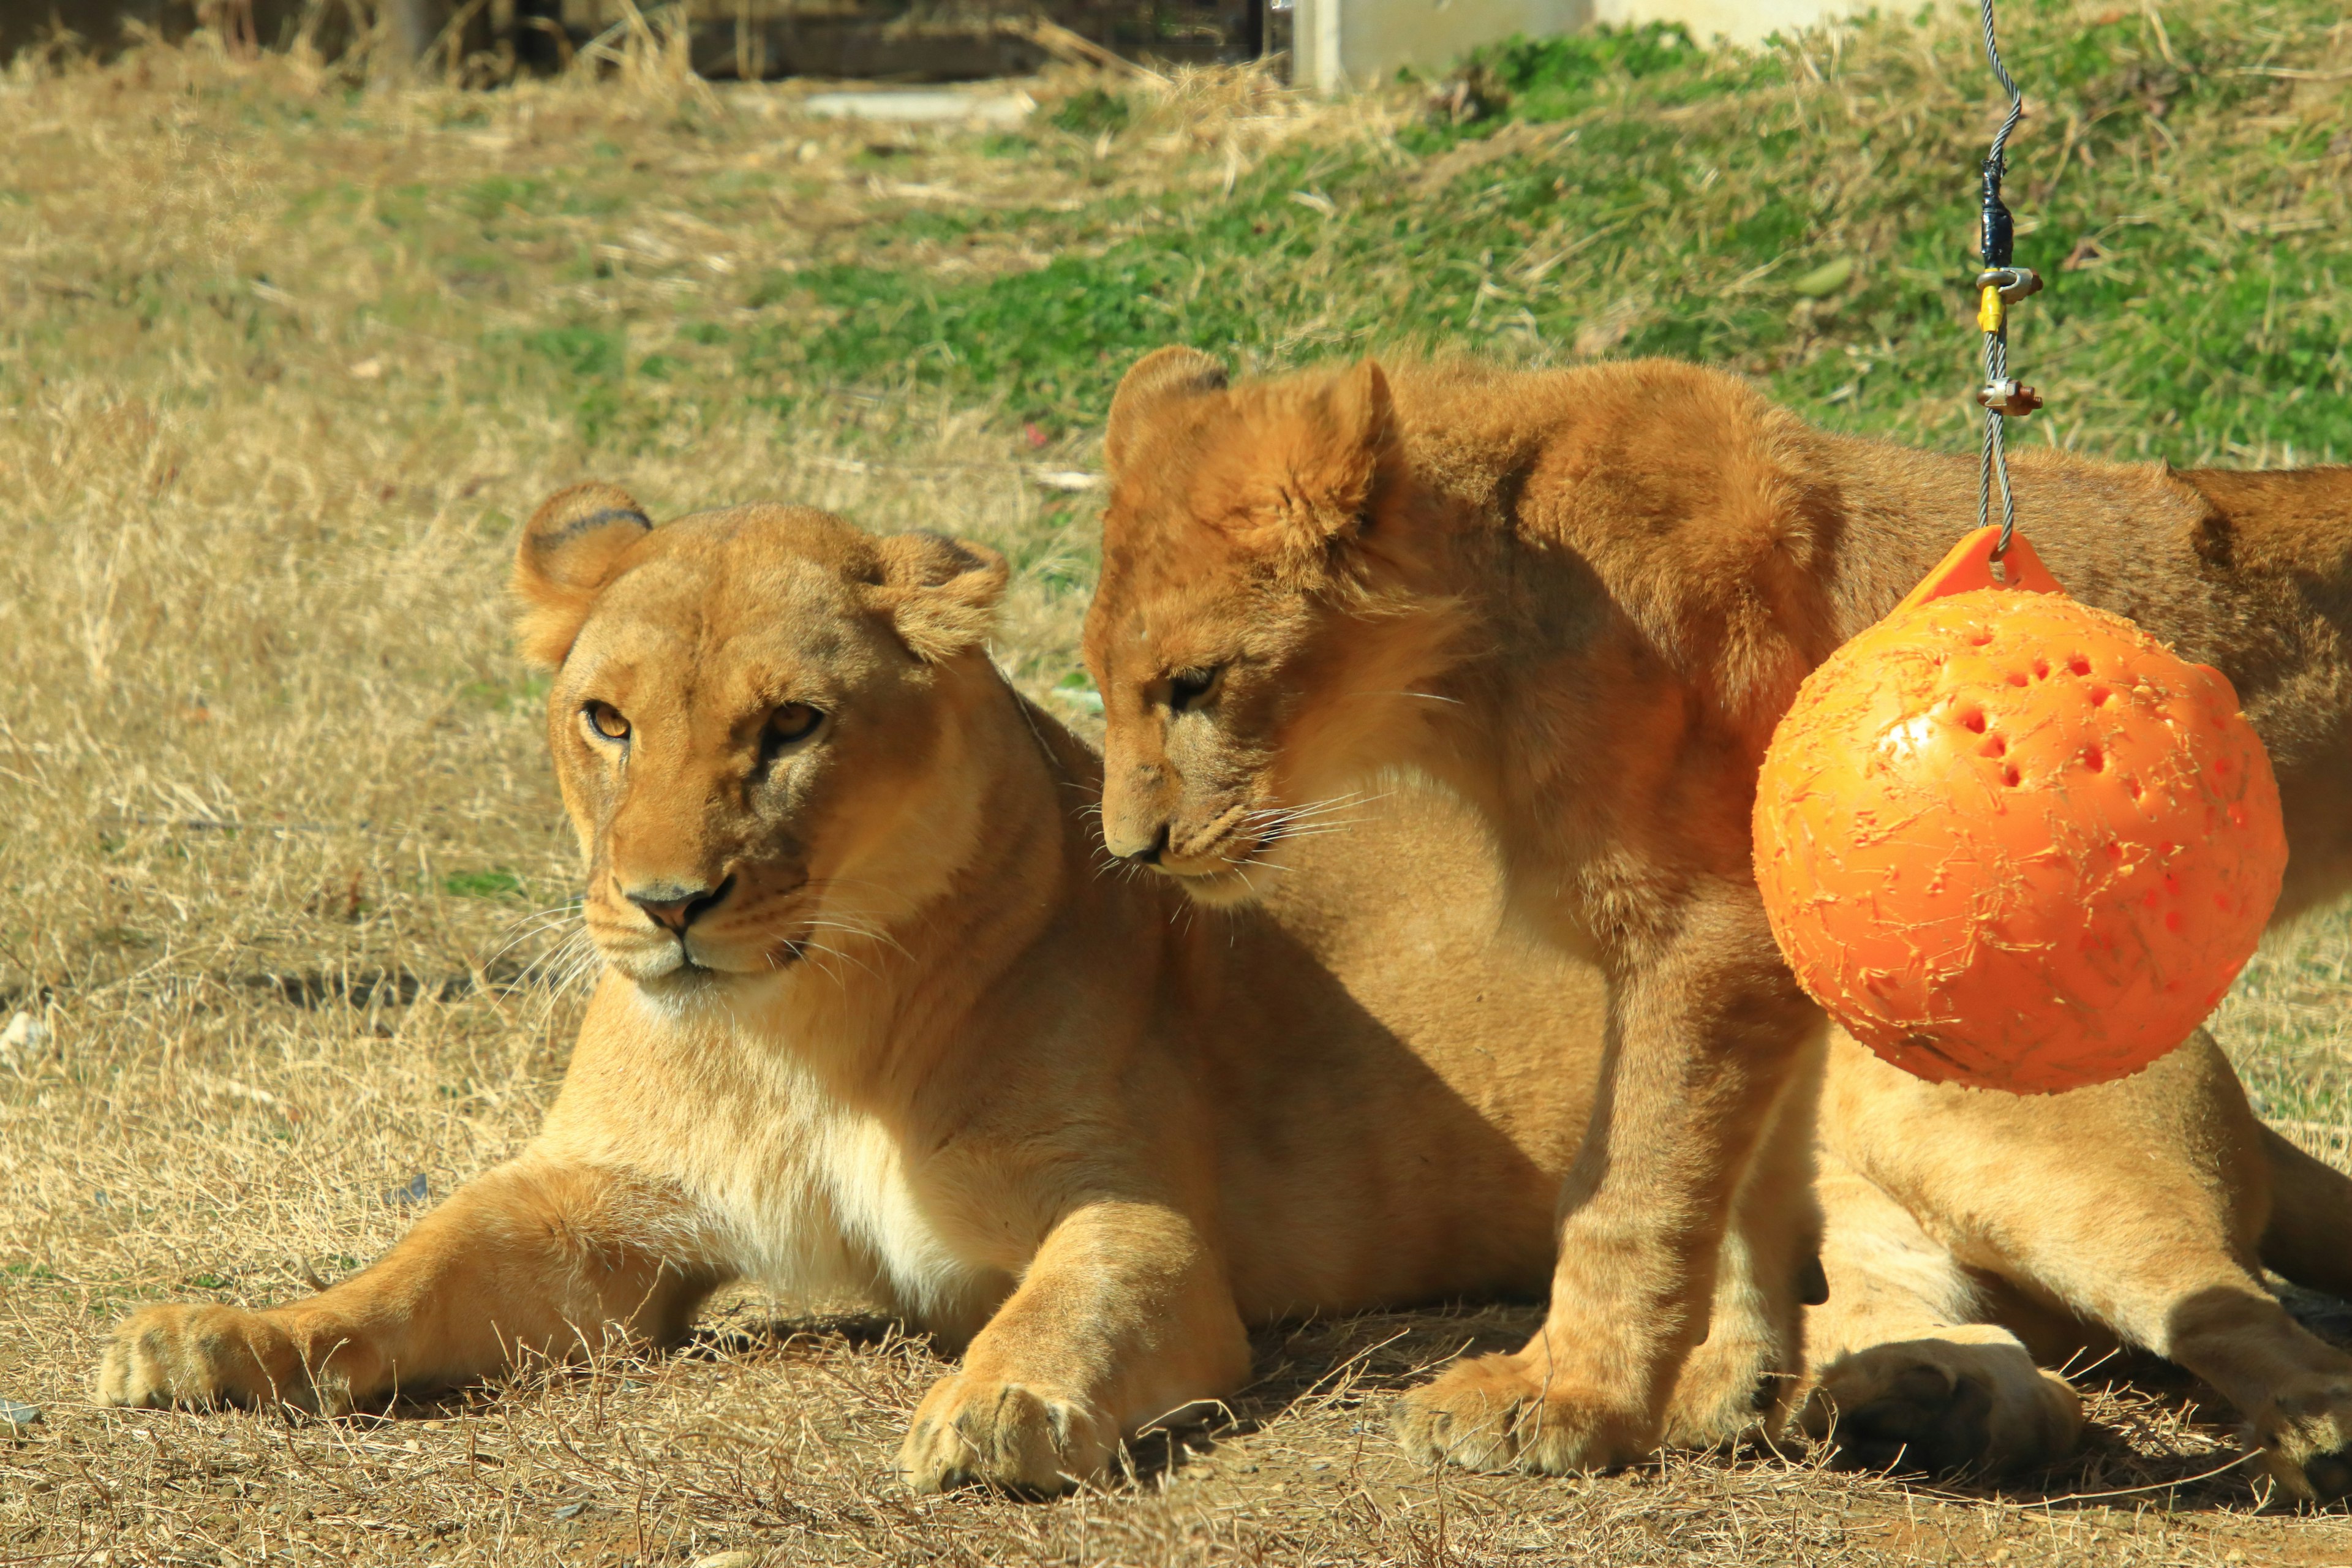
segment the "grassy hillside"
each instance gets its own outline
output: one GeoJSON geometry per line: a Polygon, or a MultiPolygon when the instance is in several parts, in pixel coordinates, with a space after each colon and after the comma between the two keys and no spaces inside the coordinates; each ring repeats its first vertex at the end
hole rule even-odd
{"type": "MultiPolygon", "coordinates": [[[[1412,121],[1291,145],[1225,192],[1179,190],[1050,218],[1032,213],[962,220],[959,238],[1019,230],[1053,236],[1054,259],[1041,269],[980,278],[848,260],[775,278],[773,297],[824,324],[799,348],[801,373],[877,380],[907,374],[1076,424],[1099,413],[1115,370],[1135,351],[1172,338],[1264,364],[1402,344],[1459,349],[1540,363],[1582,354],[1664,353],[1737,363],[1817,417],[1931,440],[1959,439],[1975,342],[1965,284],[1974,267],[1974,180],[1997,102],[1967,18],[1933,16],[1752,54],[1700,52],[1675,32],[1575,37],[1493,50],[1482,79],[1508,93],[1503,111],[1462,127],[1412,121]]],[[[2004,6],[2009,58],[2033,110],[2015,150],[2010,199],[2021,216],[2020,255],[2053,286],[2021,315],[2014,353],[2054,395],[2046,437],[2103,451],[2277,460],[2352,451],[2352,42],[2333,3],[2085,10],[2047,0],[2004,6]]]]}
{"type": "MultiPolygon", "coordinates": [[[[334,305],[357,350],[374,333],[421,334],[487,351],[450,368],[445,395],[471,406],[537,402],[607,452],[657,446],[752,400],[782,411],[913,381],[1056,433],[1084,431],[1132,353],[1179,338],[1264,366],[1367,350],[1461,349],[1524,361],[1664,352],[1739,364],[1817,417],[1933,441],[1965,438],[1973,177],[1997,106],[1967,12],[1934,9],[1750,53],[1701,51],[1674,32],[1593,36],[1493,50],[1482,79],[1508,97],[1500,111],[1463,125],[1432,122],[1411,88],[1335,114],[1208,78],[1176,94],[1065,92],[1019,133],[945,137],[884,129],[777,147],[739,95],[612,88],[608,134],[577,135],[583,110],[542,89],[404,113],[325,80],[289,96],[286,79],[191,84],[175,113],[198,115],[189,152],[230,166],[270,150],[287,160],[242,225],[162,273],[108,247],[81,282],[146,331],[206,339],[173,316],[189,304],[235,316],[241,356],[269,358],[309,326],[254,284],[334,305]],[[342,146],[387,132],[456,153],[352,167],[342,146]],[[740,254],[725,273],[699,263],[713,244],[740,254]]],[[[2007,50],[2033,110],[2014,147],[2021,254],[2053,286],[2021,314],[2015,353],[2053,398],[2035,437],[2120,454],[2273,462],[2352,450],[2352,37],[2333,0],[2180,0],[2161,8],[2009,0],[2007,50]]],[[[46,300],[0,370],[13,383],[54,373],[78,347],[46,300]]],[[[21,164],[0,177],[20,216],[75,194],[21,164]]]]}

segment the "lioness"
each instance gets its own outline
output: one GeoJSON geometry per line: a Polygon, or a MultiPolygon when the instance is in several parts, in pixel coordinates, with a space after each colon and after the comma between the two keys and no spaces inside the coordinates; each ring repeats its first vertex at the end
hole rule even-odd
{"type": "MultiPolygon", "coordinates": [[[[1609,978],[1607,1089],[1563,1194],[1559,1256],[1546,1327],[1522,1352],[1465,1361],[1399,1405],[1398,1431],[1410,1450],[1471,1465],[1567,1471],[1629,1462],[1658,1443],[1685,1358],[1710,1334],[1769,1347],[1767,1366],[1793,1366],[1796,1345],[1768,1298],[1786,1279],[1717,1281],[1718,1240],[1737,1201],[1748,1228],[1810,1229],[1802,1183],[1787,1179],[1825,1026],[1777,952],[1752,880],[1749,820],[1760,754],[1801,679],[1831,650],[1885,613],[1972,523],[1973,462],[1814,431],[1733,376],[1662,361],[1515,374],[1465,365],[1358,366],[1233,387],[1212,357],[1175,347],[1148,355],[1125,376],[1109,414],[1102,579],[1086,625],[1085,655],[1107,704],[1105,838],[1115,854],[1156,865],[1204,900],[1247,899],[1277,822],[1390,770],[1433,776],[1476,807],[1501,845],[1516,910],[1563,950],[1591,957],[1609,978]]],[[[2079,598],[2123,613],[2233,681],[2276,766],[2292,850],[2282,917],[2335,893],[2352,872],[2352,468],[2244,476],[2096,464],[2036,450],[2019,458],[2016,481],[2035,547],[2079,598]]],[[[2131,1337],[2165,1352],[2178,1325],[2137,1323],[2131,1337]]]]}
{"type": "MultiPolygon", "coordinates": [[[[1552,1196],[1584,1129],[1599,1071],[1602,992],[1594,973],[1500,936],[1499,889],[1473,826],[1442,803],[1391,802],[1359,839],[1291,823],[1302,868],[1270,909],[1191,919],[1173,883],[1102,875],[1096,758],[1004,682],[980,645],[1006,570],[992,553],[924,535],[876,540],[817,512],[754,506],[651,526],[625,494],[591,486],[556,496],[528,524],[515,574],[524,651],[553,672],[548,737],[588,868],[587,921],[606,963],[555,1106],[521,1155],[466,1184],[375,1265],[311,1299],[255,1313],[212,1305],[151,1308],[121,1325],[97,1381],[107,1402],[278,1401],[330,1413],[494,1372],[519,1355],[677,1334],[717,1283],[747,1276],[797,1294],[861,1294],[965,1352],[919,1406],[898,1463],[919,1488],[971,1479],[1046,1490],[1099,1470],[1119,1436],[1242,1383],[1247,1324],[1295,1313],[1540,1289],[1552,1267],[1552,1196]],[[1419,899],[1398,900],[1381,866],[1412,846],[1419,899]]],[[[2007,1125],[2008,1156],[1984,1170],[1984,1104],[1913,1082],[1850,1047],[1832,1062],[1830,1126],[1907,1190],[1853,1176],[1829,1194],[1831,1307],[1817,1317],[1842,1435],[1866,1458],[2006,1465],[2053,1455],[2080,1426],[2075,1397],[1997,1325],[1973,1267],[2001,1269],[2053,1305],[2131,1328],[2210,1300],[2179,1351],[2237,1397],[2297,1485],[2315,1441],[2314,1390],[2346,1364],[2290,1323],[2248,1272],[2254,1257],[2341,1289],[2352,1269],[2311,1241],[2352,1211],[2352,1184],[2261,1131],[2220,1054],[2203,1038],[2146,1078],[2103,1091],[2115,1128],[2086,1155],[2063,1115],[2007,1125]],[[2071,1204],[2104,1214],[2104,1247],[2038,1219],[2071,1204]]],[[[1777,1280],[1810,1271],[1779,1229],[1732,1239],[1741,1275],[1777,1280]]],[[[1754,1384],[1693,1394],[1751,1409],[1754,1384]]],[[[1753,1378],[1753,1347],[1731,1346],[1720,1368],[1753,1378]]]]}

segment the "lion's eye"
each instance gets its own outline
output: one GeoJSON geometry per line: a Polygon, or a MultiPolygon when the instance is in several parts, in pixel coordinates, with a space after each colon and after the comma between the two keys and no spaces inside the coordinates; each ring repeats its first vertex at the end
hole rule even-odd
{"type": "Polygon", "coordinates": [[[767,741],[772,745],[788,745],[807,738],[818,728],[824,718],[822,711],[805,703],[789,702],[775,708],[769,719],[766,731],[767,741]]]}
{"type": "Polygon", "coordinates": [[[622,741],[627,739],[631,732],[628,720],[611,705],[599,700],[586,704],[583,712],[589,725],[599,736],[610,741],[622,741]]]}
{"type": "Polygon", "coordinates": [[[1169,704],[1172,711],[1181,713],[1202,705],[1213,696],[1221,685],[1226,666],[1188,668],[1171,672],[1169,676],[1169,704]]]}

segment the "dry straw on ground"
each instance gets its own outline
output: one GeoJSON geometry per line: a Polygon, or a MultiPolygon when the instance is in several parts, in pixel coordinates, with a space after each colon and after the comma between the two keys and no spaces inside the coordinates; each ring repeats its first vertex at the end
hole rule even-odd
{"type": "MultiPolygon", "coordinates": [[[[0,104],[0,1021],[21,1014],[0,1050],[0,1393],[46,1415],[0,1445],[0,1563],[682,1563],[735,1551],[771,1563],[2344,1563],[2352,1527],[2263,1507],[2227,1431],[2157,1368],[2099,1367],[2095,1436],[2077,1461],[2000,1496],[1826,1472],[1807,1454],[1672,1458],[1608,1480],[1434,1477],[1399,1459],[1382,1431],[1382,1401],[1444,1356],[1525,1331],[1525,1308],[1314,1322],[1262,1336],[1258,1380],[1214,1432],[1137,1451],[1135,1478],[1054,1505],[909,1497],[886,1473],[899,1428],[938,1363],[923,1346],[816,1304],[731,1299],[684,1354],[562,1372],[348,1423],[96,1410],[82,1396],[106,1325],[147,1298],[281,1300],[377,1253],[429,1202],[525,1139],[562,1068],[577,998],[526,971],[564,925],[572,865],[540,755],[536,693],[506,647],[499,593],[513,522],[544,491],[593,472],[630,483],[657,511],[779,494],[883,525],[939,525],[1005,545],[1021,579],[999,652],[1019,679],[1058,700],[1088,567],[1088,510],[1051,476],[1091,463],[1083,437],[1034,441],[980,411],[919,395],[766,402],[756,374],[714,359],[672,403],[649,394],[623,454],[604,454],[534,365],[551,321],[654,309],[733,321],[713,293],[778,256],[853,251],[862,234],[900,249],[936,243],[901,221],[952,175],[954,198],[1044,204],[1160,178],[1216,182],[1284,137],[1360,132],[1328,123],[1253,76],[1190,78],[1117,149],[1080,144],[1017,192],[953,138],[806,120],[788,91],[716,103],[643,79],[533,87],[494,99],[359,94],[313,63],[226,63],[199,48],[7,84],[0,104]],[[529,236],[481,256],[451,216],[530,179],[568,182],[529,236]],[[725,222],[671,195],[682,187],[747,193],[725,222]]],[[[2318,1150],[2347,1157],[2344,927],[2291,934],[2250,975],[2224,1024],[2267,1109],[2318,1150]]]]}

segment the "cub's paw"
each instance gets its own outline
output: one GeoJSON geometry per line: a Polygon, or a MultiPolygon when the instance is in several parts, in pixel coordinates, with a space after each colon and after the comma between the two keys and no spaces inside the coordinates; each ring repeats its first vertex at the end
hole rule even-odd
{"type": "Polygon", "coordinates": [[[2352,1378],[2320,1375],[2292,1381],[2273,1390],[2268,1405],[2249,1420],[2247,1436],[2262,1455],[2263,1465],[2288,1493],[2305,1501],[2331,1502],[2352,1497],[2352,1378]]]}
{"type": "Polygon", "coordinates": [[[1878,1345],[1840,1357],[1823,1369],[1801,1417],[1808,1435],[1834,1443],[1837,1462],[1852,1468],[1943,1474],[1964,1471],[1995,1474],[2052,1464],[2074,1450],[2084,1423],[2079,1396],[2064,1380],[2038,1367],[2021,1345],[2005,1336],[1995,1342],[1935,1338],[1878,1345]]]}
{"type": "Polygon", "coordinates": [[[1486,1355],[1458,1363],[1429,1384],[1403,1395],[1392,1409],[1391,1425],[1405,1452],[1428,1463],[1448,1462],[1476,1471],[1518,1470],[1556,1475],[1608,1469],[1635,1461],[1657,1447],[1654,1430],[1639,1412],[1613,1405],[1590,1392],[1548,1377],[1538,1359],[1517,1353],[1486,1355]]]}
{"type": "Polygon", "coordinates": [[[935,1384],[919,1406],[898,1454],[898,1467],[902,1479],[918,1492],[938,1492],[970,1485],[992,1486],[1026,1494],[1055,1494],[1099,1473],[1108,1463],[1118,1435],[1109,1418],[1080,1401],[1046,1389],[958,1373],[935,1384]]]}
{"type": "Polygon", "coordinates": [[[1664,1443],[1675,1448],[1711,1449],[1772,1436],[1786,1428],[1794,1396],[1803,1378],[1790,1369],[1796,1359],[1773,1346],[1750,1340],[1718,1343],[1712,1338],[1694,1351],[1678,1377],[1667,1413],[1664,1443]]]}
{"type": "Polygon", "coordinates": [[[140,1407],[245,1405],[286,1405],[315,1413],[339,1414],[344,1403],[337,1391],[315,1386],[289,1334],[265,1317],[232,1308],[208,1305],[167,1305],[146,1308],[118,1325],[95,1380],[94,1397],[100,1404],[140,1407]]]}

